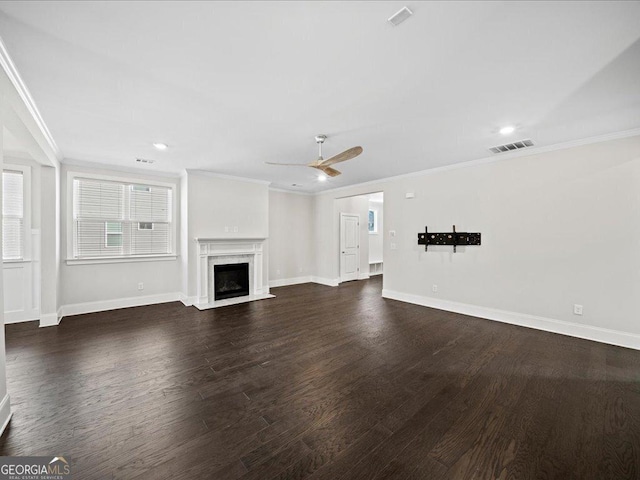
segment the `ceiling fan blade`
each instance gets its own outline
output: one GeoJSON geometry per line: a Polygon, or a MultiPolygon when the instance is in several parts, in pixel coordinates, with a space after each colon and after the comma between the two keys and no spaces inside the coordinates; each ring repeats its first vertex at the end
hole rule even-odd
{"type": "Polygon", "coordinates": [[[337,170],[327,166],[322,165],[318,167],[315,167],[320,170],[330,177],[334,177],[339,175],[342,173],[341,172],[337,170]]]}
{"type": "Polygon", "coordinates": [[[288,166],[296,166],[305,167],[312,166],[307,164],[302,164],[284,163],[266,162],[264,163],[269,165],[288,166]]]}
{"type": "Polygon", "coordinates": [[[349,149],[322,162],[319,166],[329,166],[334,164],[352,159],[359,155],[363,152],[363,148],[361,146],[357,146],[349,149]]]}

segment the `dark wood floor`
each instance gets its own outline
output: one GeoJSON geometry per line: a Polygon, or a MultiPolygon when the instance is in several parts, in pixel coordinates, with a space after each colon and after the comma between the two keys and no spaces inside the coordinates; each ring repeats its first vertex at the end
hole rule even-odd
{"type": "Polygon", "coordinates": [[[331,287],[310,284],[274,289],[278,298],[203,312],[174,303],[65,318],[59,327],[39,329],[33,324],[7,325],[7,372],[14,416],[0,443],[1,455],[63,455],[71,460],[76,479],[329,479],[640,479],[640,352],[380,299],[380,278],[331,287]]]}

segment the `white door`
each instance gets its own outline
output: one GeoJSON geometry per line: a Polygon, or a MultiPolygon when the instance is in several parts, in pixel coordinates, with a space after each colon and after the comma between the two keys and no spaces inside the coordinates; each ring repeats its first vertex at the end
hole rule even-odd
{"type": "Polygon", "coordinates": [[[340,281],[343,282],[358,279],[359,271],[359,215],[355,214],[340,213],[340,281]]]}

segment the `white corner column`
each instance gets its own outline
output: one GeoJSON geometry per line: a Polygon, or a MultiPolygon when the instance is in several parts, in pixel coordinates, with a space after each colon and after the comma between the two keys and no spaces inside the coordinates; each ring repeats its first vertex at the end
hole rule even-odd
{"type": "MultiPolygon", "coordinates": [[[[11,414],[10,397],[7,389],[6,374],[5,328],[0,328],[0,435],[3,433],[11,418],[11,414]]],[[[0,117],[0,173],[4,164],[4,157],[3,153],[4,147],[4,118],[6,114],[6,107],[4,103],[0,103],[0,110],[2,117],[0,117]]],[[[4,327],[4,310],[3,275],[0,275],[0,322],[4,327]]],[[[2,207],[2,182],[0,182],[0,212],[2,207]]],[[[2,222],[0,222],[0,238],[2,238],[2,222]]],[[[2,242],[0,242],[0,258],[2,253],[2,242]]]]}
{"type": "Polygon", "coordinates": [[[41,263],[40,290],[41,294],[40,305],[40,327],[54,326],[59,324],[60,318],[58,312],[58,292],[59,284],[58,280],[60,253],[60,167],[53,167],[43,166],[41,170],[41,238],[40,253],[41,263]]]}

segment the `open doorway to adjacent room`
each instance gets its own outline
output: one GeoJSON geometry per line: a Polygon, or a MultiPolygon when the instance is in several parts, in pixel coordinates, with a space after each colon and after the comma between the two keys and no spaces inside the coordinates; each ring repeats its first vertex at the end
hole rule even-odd
{"type": "Polygon", "coordinates": [[[383,206],[384,202],[384,192],[378,192],[368,195],[368,199],[369,205],[367,221],[368,237],[368,242],[369,248],[368,252],[369,272],[370,276],[383,274],[383,242],[384,236],[383,232],[384,220],[383,206]]]}
{"type": "Polygon", "coordinates": [[[339,282],[368,279],[373,275],[381,275],[383,271],[383,233],[384,215],[383,211],[384,197],[383,191],[343,198],[335,200],[338,213],[339,229],[339,282]]]}

